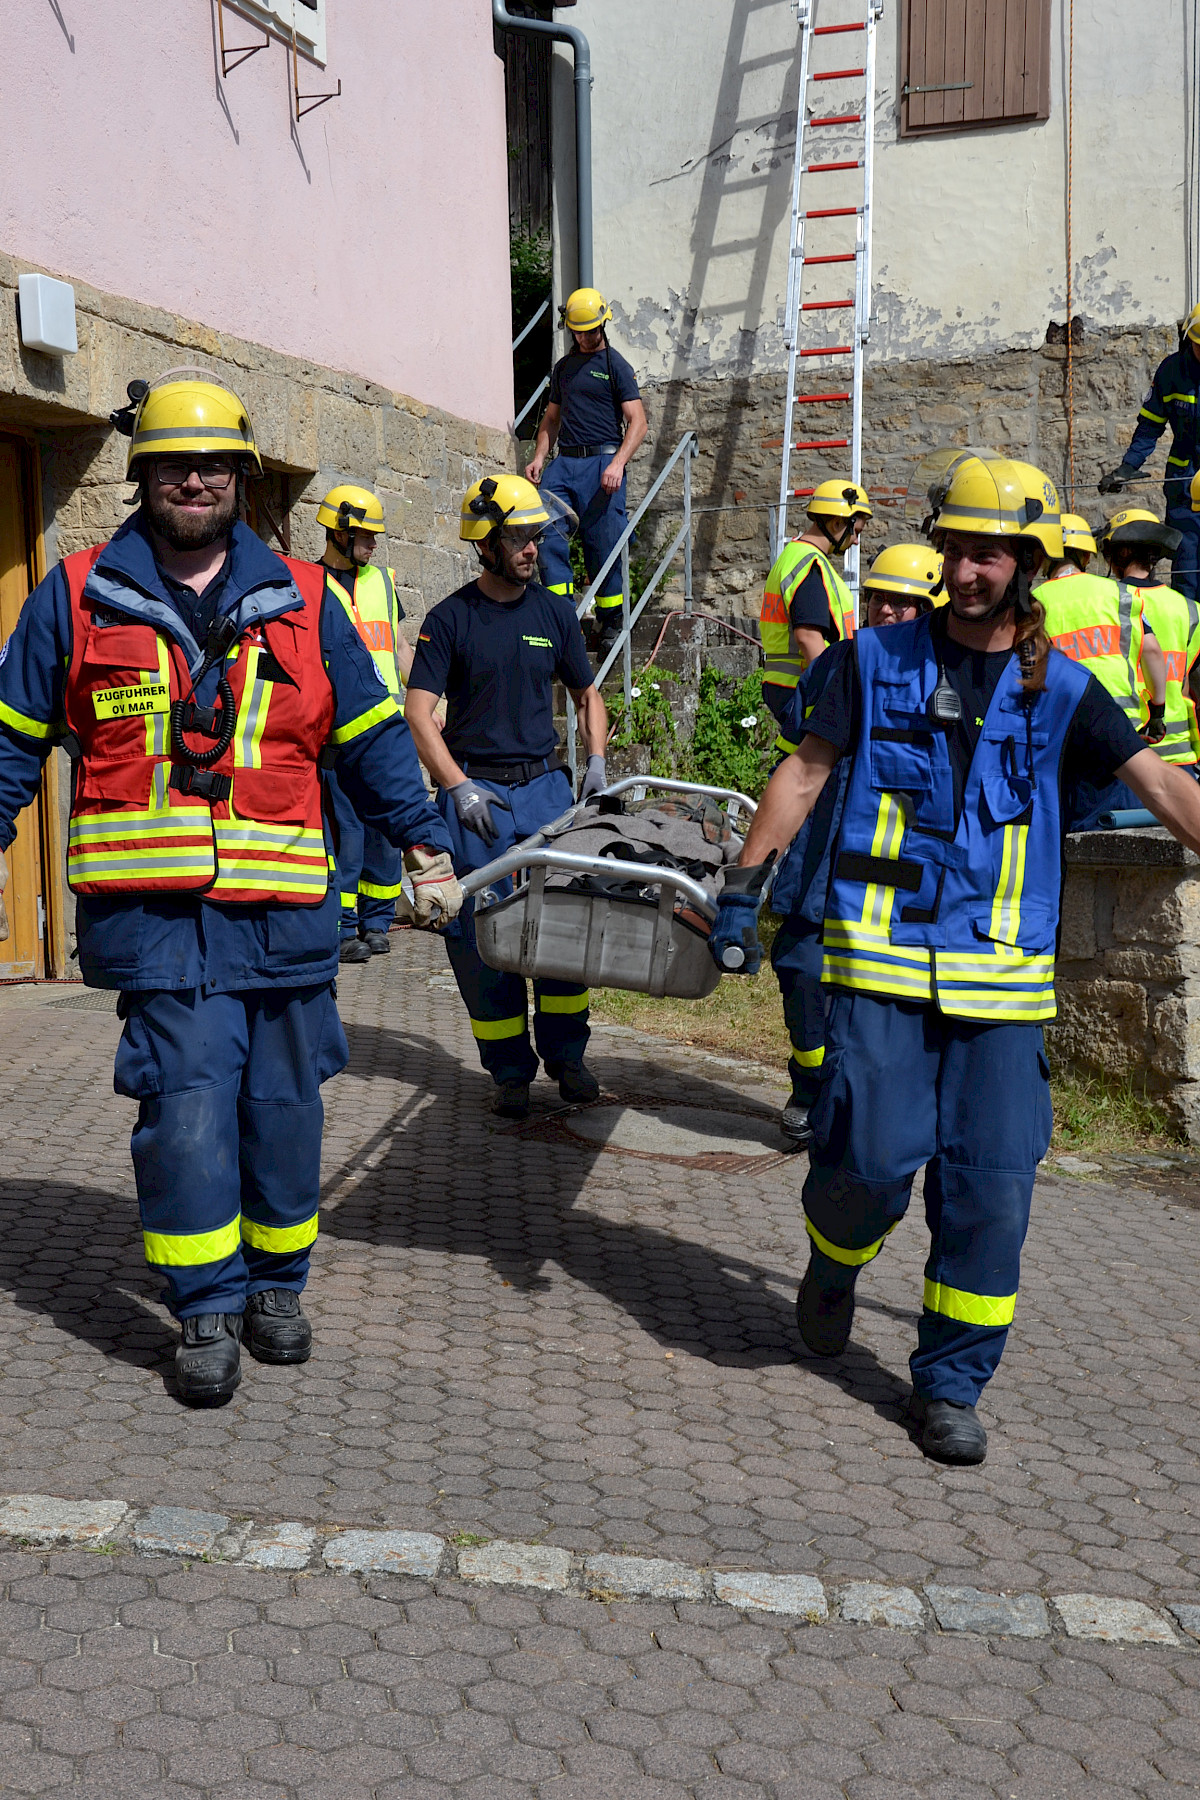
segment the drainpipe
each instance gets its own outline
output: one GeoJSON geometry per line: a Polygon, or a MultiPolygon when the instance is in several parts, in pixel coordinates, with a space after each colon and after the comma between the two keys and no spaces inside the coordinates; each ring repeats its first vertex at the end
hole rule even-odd
{"type": "Polygon", "coordinates": [[[554,22],[513,15],[507,9],[506,0],[492,0],[493,23],[498,29],[546,37],[569,44],[573,50],[574,68],[577,217],[578,287],[593,286],[593,212],[592,208],[591,75],[590,47],[586,36],[578,28],[554,22]]]}

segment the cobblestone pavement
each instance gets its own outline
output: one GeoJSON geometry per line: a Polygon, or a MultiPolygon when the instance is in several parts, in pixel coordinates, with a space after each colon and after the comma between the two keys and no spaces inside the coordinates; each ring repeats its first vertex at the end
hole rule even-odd
{"type": "MultiPolygon", "coordinates": [[[[120,1027],[106,998],[57,985],[0,993],[0,1107],[5,1129],[0,1221],[0,1490],[213,1508],[227,1514],[454,1532],[845,1580],[966,1583],[981,1589],[1123,1595],[1155,1602],[1200,1600],[1196,1498],[1200,1478],[1200,1286],[1193,1247],[1197,1216],[1167,1194],[1061,1177],[1040,1181],[1016,1327],[1005,1363],[985,1402],[993,1449],[983,1470],[945,1470],[923,1461],[901,1421],[925,1247],[918,1207],[864,1278],[853,1351],[838,1365],[800,1356],[792,1305],[805,1250],[798,1198],[804,1159],[754,1155],[733,1171],[590,1146],[563,1130],[556,1090],[543,1080],[533,1127],[507,1128],[487,1115],[488,1089],[436,940],[397,933],[391,958],[346,971],[339,986],[353,1051],[350,1070],[327,1087],[326,1208],[307,1301],[319,1339],[314,1361],[297,1371],[250,1365],[233,1404],[210,1414],[181,1410],[168,1385],[174,1338],[142,1261],[127,1144],[133,1106],[111,1094],[111,1056],[120,1027]]],[[[778,1095],[753,1072],[630,1035],[599,1033],[594,1061],[606,1088],[658,1119],[736,1112],[766,1141],[778,1095]]]]}
{"type": "Polygon", "coordinates": [[[56,1800],[510,1800],[1133,1800],[1163,1800],[1200,1791],[1200,1654],[831,1626],[809,1629],[745,1619],[732,1610],[692,1605],[611,1605],[561,1596],[538,1598],[409,1580],[296,1577],[76,1551],[36,1554],[0,1553],[0,1792],[56,1800]]]}

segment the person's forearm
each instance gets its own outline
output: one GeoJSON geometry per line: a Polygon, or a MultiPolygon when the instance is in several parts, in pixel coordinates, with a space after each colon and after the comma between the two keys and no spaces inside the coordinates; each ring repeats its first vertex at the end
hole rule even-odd
{"type": "Polygon", "coordinates": [[[622,469],[626,467],[647,436],[648,423],[643,409],[627,418],[625,433],[621,444],[613,460],[622,469]]]}
{"type": "Polygon", "coordinates": [[[1130,788],[1180,842],[1200,855],[1200,785],[1180,768],[1166,762],[1149,748],[1140,752],[1116,771],[1116,776],[1130,788]]]}
{"type": "Polygon", "coordinates": [[[421,690],[409,690],[404,713],[420,759],[437,785],[448,790],[468,778],[446,747],[442,736],[432,719],[434,697],[421,690]]]}
{"type": "Polygon", "coordinates": [[[808,666],[816,661],[828,646],[828,641],[820,631],[814,628],[793,628],[791,635],[795,653],[803,658],[808,666]]]}
{"type": "Polygon", "coordinates": [[[396,639],[395,652],[397,664],[402,682],[406,685],[410,677],[414,659],[414,651],[412,646],[405,637],[398,634],[396,639]]]}
{"type": "Polygon", "coordinates": [[[1142,642],[1141,667],[1151,699],[1157,705],[1165,704],[1167,687],[1167,675],[1165,659],[1157,639],[1147,636],[1142,642]]]}
{"type": "Polygon", "coordinates": [[[597,689],[593,686],[577,695],[573,694],[577,710],[581,734],[588,755],[605,756],[608,726],[607,709],[597,689]]]}
{"type": "Polygon", "coordinates": [[[788,756],[772,777],[759,803],[739,859],[740,866],[761,864],[772,852],[782,854],[811,812],[837,759],[834,746],[809,734],[802,741],[798,751],[788,756]]]}

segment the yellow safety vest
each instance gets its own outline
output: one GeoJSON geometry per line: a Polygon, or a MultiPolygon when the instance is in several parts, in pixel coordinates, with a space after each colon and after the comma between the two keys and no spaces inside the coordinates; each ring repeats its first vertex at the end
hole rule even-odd
{"type": "Polygon", "coordinates": [[[1148,720],[1149,714],[1140,668],[1144,632],[1142,591],[1133,585],[1082,573],[1045,582],[1036,588],[1036,596],[1046,611],[1045,629],[1053,644],[1071,659],[1084,665],[1114,698],[1137,729],[1148,720]]]}
{"type": "Polygon", "coordinates": [[[760,617],[760,634],[765,660],[763,682],[794,689],[808,661],[793,651],[789,610],[792,592],[815,565],[825,587],[834,634],[838,640],[853,637],[856,621],[855,603],[850,590],[829,559],[814,545],[796,539],[787,543],[771,569],[764,589],[760,617]]]}
{"type": "Polygon", "coordinates": [[[394,569],[383,570],[370,564],[359,567],[356,577],[349,586],[343,586],[343,577],[351,572],[325,570],[329,585],[338,598],[372,656],[381,678],[391,695],[399,696],[403,687],[396,658],[396,641],[399,635],[399,619],[395,587],[394,569]]]}
{"type": "Polygon", "coordinates": [[[1185,764],[1200,762],[1200,735],[1195,704],[1187,688],[1188,673],[1200,654],[1200,609],[1194,601],[1168,586],[1155,585],[1138,588],[1143,604],[1146,625],[1152,630],[1163,652],[1167,676],[1165,723],[1167,736],[1152,747],[1165,761],[1185,764]]]}

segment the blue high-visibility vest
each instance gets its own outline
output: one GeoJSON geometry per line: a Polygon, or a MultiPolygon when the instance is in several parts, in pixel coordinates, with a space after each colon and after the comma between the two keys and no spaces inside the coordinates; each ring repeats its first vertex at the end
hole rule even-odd
{"type": "Polygon", "coordinates": [[[1014,654],[993,692],[968,773],[960,817],[954,819],[954,785],[946,734],[929,716],[929,701],[939,677],[929,615],[906,624],[862,632],[854,638],[862,689],[861,734],[852,760],[824,923],[824,982],[885,997],[932,1004],[949,1016],[988,1022],[1040,1022],[1055,1017],[1054,958],[1061,881],[1059,772],[1066,735],[1088,682],[1087,671],[1053,649],[1049,655],[1045,690],[1027,698],[1020,686],[1018,660],[1014,654]]]}

